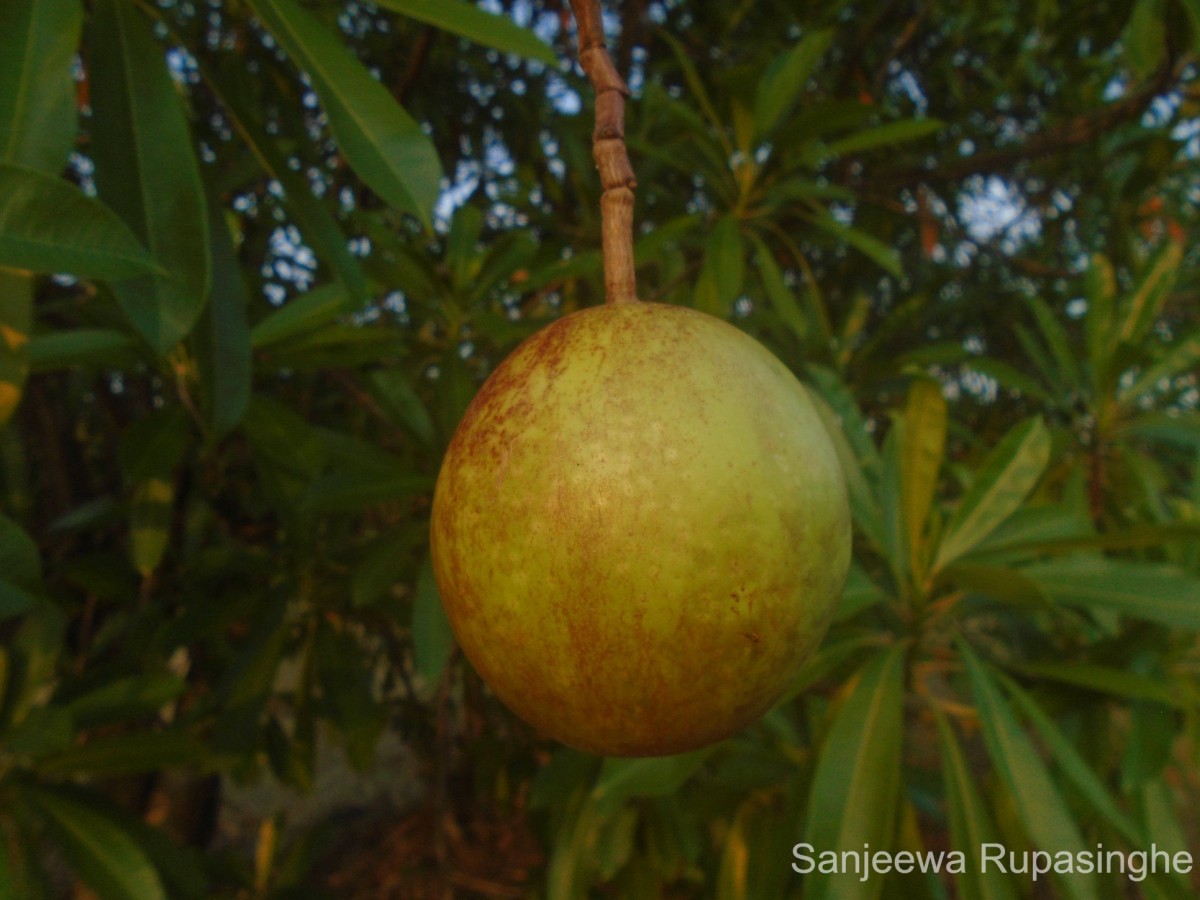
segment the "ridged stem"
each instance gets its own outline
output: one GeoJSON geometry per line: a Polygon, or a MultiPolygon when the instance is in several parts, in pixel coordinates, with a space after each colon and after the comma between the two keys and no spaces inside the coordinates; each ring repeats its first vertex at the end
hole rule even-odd
{"type": "Polygon", "coordinates": [[[606,302],[614,304],[637,301],[635,265],[633,251],[633,221],[635,177],[625,144],[624,125],[624,102],[630,91],[617,71],[606,45],[599,0],[570,0],[577,24],[580,62],[595,92],[596,123],[593,138],[593,153],[603,189],[601,200],[603,258],[605,277],[606,302]]]}

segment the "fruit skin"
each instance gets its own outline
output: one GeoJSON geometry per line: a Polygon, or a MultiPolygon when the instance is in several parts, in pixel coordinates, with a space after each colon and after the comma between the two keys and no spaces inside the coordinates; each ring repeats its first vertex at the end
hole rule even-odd
{"type": "Polygon", "coordinates": [[[716,742],[742,729],[770,708],[823,636],[845,580],[850,560],[850,518],[843,477],[829,436],[804,387],[769,351],[732,325],[692,309],[634,302],[590,308],[566,316],[529,337],[494,371],[469,407],[448,448],[436,486],[431,531],[434,570],[448,616],[464,653],[500,699],[535,728],[571,746],[603,755],[648,756],[682,752],[716,742]]]}

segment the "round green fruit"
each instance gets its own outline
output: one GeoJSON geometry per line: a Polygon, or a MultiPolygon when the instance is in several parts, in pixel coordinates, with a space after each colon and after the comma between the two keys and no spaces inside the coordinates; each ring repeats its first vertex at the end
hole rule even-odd
{"type": "Polygon", "coordinates": [[[687,308],[634,302],[591,308],[566,316],[529,337],[490,376],[466,412],[449,447],[436,485],[431,530],[433,564],[446,611],[464,653],[499,698],[535,728],[573,747],[605,755],[644,756],[682,752],[721,740],[748,725],[772,706],[825,633],[847,572],[850,555],[850,519],[843,477],[829,435],[802,384],[760,344],[730,324],[687,308]]]}

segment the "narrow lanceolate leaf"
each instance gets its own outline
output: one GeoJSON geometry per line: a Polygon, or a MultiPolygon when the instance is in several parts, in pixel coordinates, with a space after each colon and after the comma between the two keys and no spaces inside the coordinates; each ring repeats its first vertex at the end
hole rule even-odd
{"type": "Polygon", "coordinates": [[[66,329],[35,336],[29,343],[29,358],[31,369],[34,373],[54,371],[75,366],[121,368],[135,364],[138,357],[139,344],[135,337],[126,332],[109,329],[66,329]]]}
{"type": "Polygon", "coordinates": [[[4,426],[15,411],[20,400],[29,368],[28,357],[28,345],[32,318],[33,280],[28,274],[0,268],[0,427],[4,426]]]}
{"type": "Polygon", "coordinates": [[[35,607],[37,603],[37,599],[32,593],[0,577],[0,621],[23,615],[35,607]]]}
{"type": "Polygon", "coordinates": [[[1082,386],[1083,380],[1068,334],[1062,324],[1048,305],[1037,296],[1028,299],[1027,303],[1037,323],[1039,332],[1053,362],[1053,369],[1056,374],[1055,383],[1069,389],[1077,389],[1082,386]]]}
{"type": "MultiPolygon", "coordinates": [[[[874,657],[861,671],[848,696],[844,699],[821,749],[808,805],[804,840],[819,851],[859,850],[868,843],[874,851],[892,848],[900,786],[900,766],[903,735],[904,665],[904,644],[898,644],[874,657]]],[[[883,879],[860,880],[814,873],[807,876],[804,897],[815,900],[833,897],[843,900],[878,897],[883,879]]]]}
{"type": "Polygon", "coordinates": [[[686,753],[660,757],[624,759],[618,758],[606,759],[591,795],[592,800],[601,810],[614,810],[631,798],[666,796],[677,792],[700,767],[716,747],[715,745],[686,753]]]}
{"type": "Polygon", "coordinates": [[[74,142],[77,120],[72,69],[79,42],[84,6],[77,0],[7,0],[0,4],[0,161],[21,164],[55,175],[62,171],[74,142]]]}
{"type": "Polygon", "coordinates": [[[42,563],[37,545],[27,532],[13,520],[6,516],[0,514],[0,574],[5,580],[22,587],[32,590],[40,587],[42,576],[42,563]]]}
{"type": "Polygon", "coordinates": [[[300,228],[306,242],[312,246],[321,260],[329,266],[334,276],[343,283],[358,306],[365,306],[369,299],[367,282],[359,261],[348,249],[346,236],[338,222],[322,200],[314,195],[303,177],[289,168],[286,156],[279,146],[279,140],[268,134],[252,104],[243,99],[245,95],[254,96],[249,90],[247,74],[239,64],[226,66],[217,71],[207,68],[209,82],[217,92],[233,127],[254,153],[265,173],[278,182],[283,191],[283,204],[300,228]]]}
{"type": "Polygon", "coordinates": [[[213,268],[211,296],[195,332],[195,351],[203,410],[214,437],[221,437],[235,428],[246,411],[251,391],[252,359],[249,325],[247,319],[248,296],[235,250],[219,204],[211,197],[209,223],[213,268]]]}
{"type": "Polygon", "coordinates": [[[707,242],[704,265],[697,283],[695,303],[696,308],[720,317],[727,316],[742,288],[744,276],[744,249],[737,218],[731,214],[721,218],[712,229],[707,242]]]}
{"type": "Polygon", "coordinates": [[[168,70],[163,48],[157,44],[136,6],[124,0],[97,0],[93,10],[90,55],[92,92],[94,110],[92,144],[99,193],[149,248],[166,275],[117,281],[113,286],[119,302],[134,326],[158,352],[165,354],[191,330],[201,313],[208,294],[210,272],[209,247],[205,200],[191,135],[178,92],[168,70]]]}
{"type": "MultiPolygon", "coordinates": [[[[74,141],[77,123],[72,68],[80,37],[83,9],[78,0],[11,0],[0,5],[0,163],[19,164],[55,177],[63,169],[74,141]]],[[[28,372],[28,341],[32,319],[33,285],[31,274],[0,270],[0,427],[7,423],[18,405],[28,372]]],[[[7,188],[0,184],[0,198],[7,198],[7,188]]]]}
{"type": "MultiPolygon", "coordinates": [[[[983,664],[965,644],[959,644],[970,679],[991,761],[1002,783],[1011,795],[1017,816],[1035,848],[1053,854],[1066,851],[1074,856],[1087,850],[1073,816],[1059,792],[1049,771],[983,664]]],[[[1077,900],[1095,900],[1098,896],[1094,877],[1077,872],[1058,881],[1059,895],[1077,900]]]]}
{"type": "Polygon", "coordinates": [[[0,163],[0,268],[49,273],[65,273],[84,278],[116,279],[151,273],[158,269],[154,260],[131,231],[111,209],[91,198],[65,180],[22,166],[0,163]]]}
{"type": "Polygon", "coordinates": [[[1117,400],[1119,404],[1128,407],[1142,395],[1154,389],[1161,382],[1195,371],[1200,361],[1200,329],[1196,329],[1176,341],[1159,360],[1147,367],[1131,385],[1118,391],[1117,400]]]}
{"type": "Polygon", "coordinates": [[[1077,556],[1037,562],[1019,570],[1037,584],[1055,601],[1083,608],[1111,612],[1172,627],[1200,630],[1200,577],[1170,564],[1121,560],[1095,556],[1077,556]]]}
{"type": "Polygon", "coordinates": [[[1033,699],[1009,679],[1005,678],[1003,684],[1009,695],[1040,735],[1063,775],[1090,805],[1095,813],[1104,819],[1134,847],[1146,846],[1145,837],[1127,814],[1118,806],[1111,793],[1089,764],[1051,719],[1033,699]]]}
{"type": "Polygon", "coordinates": [[[1039,418],[1033,418],[1017,425],[1001,440],[979,469],[971,486],[961,500],[954,514],[946,526],[934,567],[935,571],[968,552],[986,537],[1018,508],[1037,483],[1049,461],[1051,436],[1039,418]]]}
{"type": "Polygon", "coordinates": [[[754,238],[756,263],[759,276],[772,307],[776,313],[797,339],[804,342],[815,329],[811,326],[793,292],[787,285],[772,252],[761,240],[754,238]]]}
{"type": "Polygon", "coordinates": [[[432,210],[440,188],[441,166],[430,138],[334,35],[292,0],[252,0],[251,6],[299,66],[308,74],[329,118],[331,129],[349,164],[373,190],[394,207],[415,214],[427,228],[431,227],[432,210]]]}
{"type": "Polygon", "coordinates": [[[913,382],[908,394],[901,447],[901,473],[902,507],[907,530],[912,572],[921,572],[928,557],[922,555],[925,525],[933,499],[943,458],[946,430],[946,405],[940,386],[936,381],[921,379],[913,382]]]}
{"type": "Polygon", "coordinates": [[[449,660],[454,644],[454,639],[435,580],[431,561],[426,560],[418,577],[412,611],[412,638],[417,671],[431,683],[440,679],[449,660]]]}
{"type": "Polygon", "coordinates": [[[755,100],[754,115],[756,137],[766,138],[794,106],[798,98],[806,89],[808,80],[828,48],[833,35],[832,30],[822,30],[807,34],[792,48],[776,60],[767,70],[759,85],[755,100]]]}
{"type": "Polygon", "coordinates": [[[829,155],[844,155],[891,146],[901,143],[926,137],[939,131],[944,127],[944,123],[935,119],[914,119],[887,123],[860,131],[838,140],[828,143],[825,149],[829,155]]]}
{"type": "Polygon", "coordinates": [[[252,348],[258,350],[289,339],[318,330],[354,308],[354,300],[348,293],[345,285],[340,282],[332,282],[291,299],[254,325],[250,332],[252,348]]]}
{"type": "Polygon", "coordinates": [[[1003,873],[984,871],[979,849],[985,844],[998,842],[997,832],[986,807],[976,788],[978,776],[970,767],[950,724],[940,712],[935,717],[941,743],[941,762],[951,833],[951,846],[967,855],[967,863],[962,872],[954,874],[960,900],[1016,900],[1017,894],[1012,879],[1003,873]]]}
{"type": "Polygon", "coordinates": [[[1136,344],[1146,335],[1160,311],[1175,282],[1183,257],[1183,249],[1180,243],[1171,240],[1160,250],[1124,307],[1117,337],[1121,341],[1136,344]]]}
{"type": "Polygon", "coordinates": [[[168,546],[174,495],[174,484],[165,478],[152,478],[135,485],[131,501],[130,526],[131,556],[134,566],[143,577],[149,576],[160,565],[168,546]]]}
{"type": "Polygon", "coordinates": [[[859,229],[841,223],[830,214],[824,213],[808,217],[811,222],[836,238],[845,242],[865,255],[890,274],[898,278],[904,276],[899,256],[895,250],[879,239],[859,229]]]}
{"type": "Polygon", "coordinates": [[[50,835],[75,873],[104,900],[165,900],[166,895],[158,873],[139,844],[114,819],[92,804],[82,802],[72,794],[55,788],[26,786],[21,788],[21,796],[42,818],[50,835]]]}
{"type": "Polygon", "coordinates": [[[1085,277],[1085,291],[1088,307],[1084,322],[1089,357],[1094,370],[1101,381],[1105,381],[1110,359],[1110,340],[1113,327],[1113,312],[1116,293],[1116,276],[1111,262],[1102,254],[1092,254],[1085,277]]]}
{"type": "Polygon", "coordinates": [[[553,66],[558,66],[559,61],[553,50],[531,31],[518,25],[507,17],[487,12],[464,0],[377,0],[376,5],[504,52],[515,54],[553,66]]]}

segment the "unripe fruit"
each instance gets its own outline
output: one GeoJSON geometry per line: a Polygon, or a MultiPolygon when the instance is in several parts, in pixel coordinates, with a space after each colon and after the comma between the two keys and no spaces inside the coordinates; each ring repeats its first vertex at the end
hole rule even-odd
{"type": "Polygon", "coordinates": [[[850,563],[850,520],[844,482],[829,435],[803,386],[768,350],[732,325],[694,310],[649,302],[593,307],[562,318],[528,338],[492,374],[469,407],[447,451],[436,488],[432,517],[432,561],[447,613],[465,655],[502,701],[536,728],[568,745],[606,755],[642,756],[682,752],[723,739],[755,720],[777,700],[827,629],[850,563]]]}

